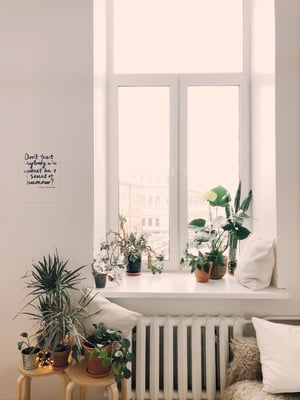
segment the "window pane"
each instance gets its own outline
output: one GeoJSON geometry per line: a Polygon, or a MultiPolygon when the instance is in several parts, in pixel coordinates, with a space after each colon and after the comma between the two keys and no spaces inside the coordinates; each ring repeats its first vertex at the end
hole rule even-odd
{"type": "Polygon", "coordinates": [[[182,72],[189,73],[212,72],[241,72],[243,67],[243,0],[115,0],[114,13],[114,73],[163,73],[182,72]]]}
{"type": "Polygon", "coordinates": [[[188,220],[201,217],[208,219],[208,206],[203,200],[203,193],[211,189],[216,186],[221,185],[225,187],[234,195],[238,184],[239,176],[239,91],[238,87],[224,86],[213,87],[205,86],[188,88],[188,220]]]}
{"type": "Polygon", "coordinates": [[[147,233],[149,244],[158,252],[163,252],[167,260],[169,256],[169,122],[169,87],[120,87],[119,92],[119,213],[127,218],[127,231],[147,233]],[[154,222],[159,220],[159,224],[154,222]]]}

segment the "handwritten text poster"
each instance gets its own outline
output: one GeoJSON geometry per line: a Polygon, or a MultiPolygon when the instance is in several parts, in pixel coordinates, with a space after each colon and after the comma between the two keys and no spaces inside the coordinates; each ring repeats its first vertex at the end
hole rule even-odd
{"type": "Polygon", "coordinates": [[[24,167],[25,183],[26,187],[31,187],[44,189],[48,188],[53,190],[56,186],[58,168],[57,161],[54,154],[50,153],[34,153],[34,154],[26,152],[24,156],[24,167]]]}

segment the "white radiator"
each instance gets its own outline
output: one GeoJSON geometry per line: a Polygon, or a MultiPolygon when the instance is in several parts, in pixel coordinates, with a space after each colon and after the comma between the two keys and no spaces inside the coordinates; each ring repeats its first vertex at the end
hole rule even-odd
{"type": "Polygon", "coordinates": [[[206,316],[180,317],[168,316],[164,317],[142,317],[133,332],[132,348],[134,356],[133,368],[133,375],[128,385],[128,398],[139,400],[198,400],[202,399],[213,400],[220,398],[225,385],[226,368],[229,360],[229,340],[234,335],[242,335],[243,327],[248,321],[239,317],[216,317],[206,316]]]}

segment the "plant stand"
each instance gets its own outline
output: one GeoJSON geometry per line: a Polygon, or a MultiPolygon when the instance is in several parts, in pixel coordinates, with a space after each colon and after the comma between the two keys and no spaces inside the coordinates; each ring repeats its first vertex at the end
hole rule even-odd
{"type": "MultiPolygon", "coordinates": [[[[80,387],[80,400],[85,400],[85,391],[86,387],[90,386],[95,387],[102,387],[108,389],[110,392],[111,397],[109,398],[112,400],[118,400],[119,396],[117,384],[114,377],[111,373],[105,377],[97,378],[89,376],[86,371],[86,364],[84,359],[79,363],[75,364],[68,369],[68,374],[70,378],[70,382],[66,385],[66,393],[65,400],[72,400],[72,393],[76,384],[80,387]]],[[[123,378],[121,386],[122,394],[122,400],[127,400],[127,395],[126,382],[123,378]]]]}
{"type": "Polygon", "coordinates": [[[17,379],[16,388],[16,400],[31,400],[31,382],[33,378],[42,377],[49,375],[57,374],[62,380],[63,389],[62,390],[62,400],[66,399],[65,398],[65,392],[67,385],[69,381],[68,375],[66,374],[65,369],[53,369],[53,366],[47,367],[39,367],[32,370],[28,370],[24,369],[21,362],[18,367],[18,370],[20,374],[17,379]],[[24,386],[24,396],[22,399],[22,389],[24,386]]]}

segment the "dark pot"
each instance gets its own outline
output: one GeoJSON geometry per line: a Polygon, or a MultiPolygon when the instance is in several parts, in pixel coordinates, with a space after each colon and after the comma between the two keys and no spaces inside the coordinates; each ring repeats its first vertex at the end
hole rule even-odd
{"type": "Polygon", "coordinates": [[[235,260],[230,260],[228,263],[228,273],[232,275],[234,275],[237,265],[237,261],[235,260]]]}
{"type": "Polygon", "coordinates": [[[142,263],[141,256],[139,256],[133,261],[132,262],[129,258],[127,264],[126,271],[127,275],[136,276],[140,275],[141,273],[141,265],[142,263]]]}
{"type": "Polygon", "coordinates": [[[100,273],[94,276],[95,280],[95,284],[96,288],[104,288],[106,285],[107,278],[107,274],[104,274],[100,273]]]}

